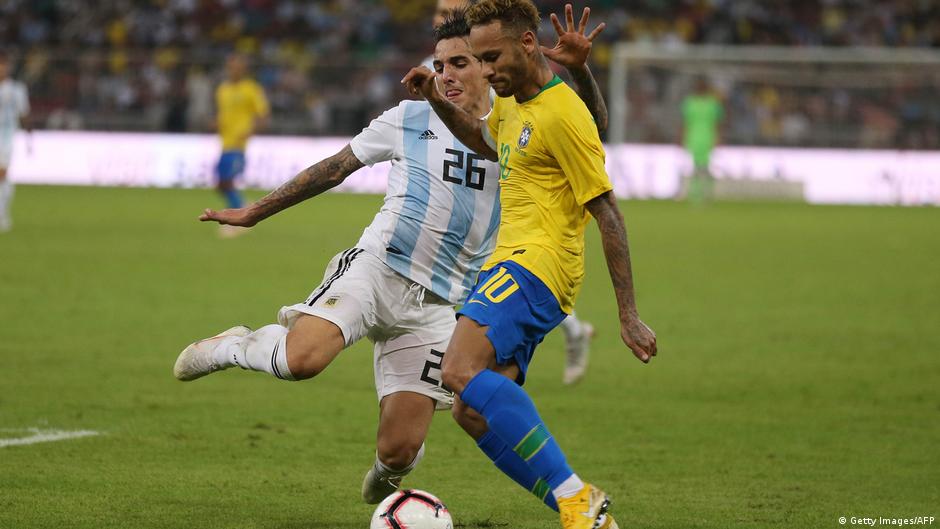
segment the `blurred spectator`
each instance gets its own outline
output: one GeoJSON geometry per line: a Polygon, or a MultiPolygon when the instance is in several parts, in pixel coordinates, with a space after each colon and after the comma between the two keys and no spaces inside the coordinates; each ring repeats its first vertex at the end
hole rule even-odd
{"type": "MultiPolygon", "coordinates": [[[[435,0],[58,0],[0,0],[0,45],[19,57],[20,77],[29,84],[37,117],[49,127],[80,124],[95,129],[204,131],[213,88],[222,78],[218,65],[230,50],[250,54],[258,68],[253,72],[270,96],[273,113],[271,133],[352,135],[363,122],[407,95],[396,80],[433,48],[429,21],[435,0]]],[[[596,76],[605,88],[612,43],[622,40],[680,46],[688,43],[742,45],[940,47],[940,0],[652,0],[641,2],[594,0],[592,20],[609,24],[595,44],[592,54],[596,76]]],[[[940,148],[940,108],[935,97],[940,81],[936,75],[907,87],[878,91],[784,87],[754,80],[732,86],[718,86],[728,109],[729,142],[940,148]],[[858,128],[876,125],[894,127],[891,136],[858,128]]],[[[636,122],[631,115],[631,140],[664,142],[672,139],[682,120],[675,106],[689,81],[673,82],[660,73],[645,73],[629,88],[631,107],[647,119],[636,122]]],[[[562,11],[565,0],[535,0],[544,14],[562,11]]],[[[553,34],[546,15],[544,36],[553,34]]]]}

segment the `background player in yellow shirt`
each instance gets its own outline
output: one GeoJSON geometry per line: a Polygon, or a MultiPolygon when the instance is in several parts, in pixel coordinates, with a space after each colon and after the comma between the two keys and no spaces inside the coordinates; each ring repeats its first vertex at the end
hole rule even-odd
{"type": "Polygon", "coordinates": [[[500,161],[502,217],[495,250],[464,305],[443,362],[443,380],[463,401],[455,407],[455,415],[469,433],[471,409],[486,419],[484,427],[495,440],[520,456],[557,500],[564,529],[616,528],[616,522],[605,514],[610,501],[605,493],[581,480],[567,464],[564,454],[551,436],[526,392],[520,386],[537,343],[572,310],[583,276],[584,229],[591,215],[597,219],[619,309],[622,340],[645,363],[656,353],[656,335],[639,318],[634,297],[629,253],[624,225],[604,167],[604,150],[586,105],[548,68],[537,39],[539,15],[531,0],[482,0],[468,9],[472,53],[483,62],[483,72],[499,97],[485,124],[448,102],[442,95],[435,74],[424,68],[413,69],[403,80],[413,93],[423,95],[460,140],[479,154],[500,161]]]}
{"type": "Polygon", "coordinates": [[[269,106],[261,85],[247,76],[248,67],[246,58],[239,54],[232,54],[226,59],[226,78],[216,90],[217,117],[216,122],[222,145],[222,153],[216,168],[217,189],[225,197],[227,208],[241,208],[243,203],[241,196],[235,188],[235,180],[245,169],[245,149],[251,136],[266,125],[269,118],[269,106]]]}

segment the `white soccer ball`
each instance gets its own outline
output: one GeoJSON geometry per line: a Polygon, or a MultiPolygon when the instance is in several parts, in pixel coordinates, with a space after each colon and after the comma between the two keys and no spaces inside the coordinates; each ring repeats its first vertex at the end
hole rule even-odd
{"type": "Polygon", "coordinates": [[[419,490],[399,490],[389,496],[380,503],[373,514],[370,529],[453,529],[453,521],[446,507],[437,497],[427,492],[419,490]]]}

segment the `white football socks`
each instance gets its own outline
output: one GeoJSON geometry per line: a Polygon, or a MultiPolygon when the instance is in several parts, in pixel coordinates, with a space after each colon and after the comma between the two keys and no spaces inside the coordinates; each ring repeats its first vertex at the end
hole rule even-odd
{"type": "Polygon", "coordinates": [[[237,366],[243,369],[266,372],[280,379],[292,381],[296,380],[288,368],[286,340],[288,329],[280,325],[272,324],[263,327],[244,337],[231,337],[224,339],[214,351],[214,361],[225,368],[237,366]]]}
{"type": "Polygon", "coordinates": [[[565,335],[568,340],[574,339],[580,337],[583,331],[582,324],[573,311],[572,313],[563,320],[560,325],[565,335]]]}
{"type": "Polygon", "coordinates": [[[565,481],[552,491],[556,501],[563,498],[569,498],[574,496],[584,488],[585,484],[576,474],[572,474],[572,476],[565,480],[565,481]]]}
{"type": "Polygon", "coordinates": [[[14,186],[8,178],[0,182],[0,230],[6,230],[11,227],[10,208],[14,192],[14,186]]]}

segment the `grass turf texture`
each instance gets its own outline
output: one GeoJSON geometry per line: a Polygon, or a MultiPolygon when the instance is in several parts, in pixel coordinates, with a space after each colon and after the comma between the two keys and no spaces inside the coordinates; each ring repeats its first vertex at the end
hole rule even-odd
{"type": "MultiPolygon", "coordinates": [[[[587,380],[573,388],[560,386],[564,344],[558,331],[538,351],[526,387],[578,473],[609,490],[622,528],[838,527],[838,516],[937,516],[940,494],[940,210],[928,209],[812,207],[800,205],[719,204],[697,209],[680,203],[624,203],[642,316],[659,333],[660,355],[649,367],[639,364],[620,342],[614,301],[595,225],[588,226],[587,277],[576,310],[598,328],[587,380]]],[[[373,508],[359,501],[360,480],[372,461],[377,414],[369,343],[357,344],[314,381],[287,383],[237,369],[184,385],[174,380],[170,368],[183,346],[240,322],[256,327],[273,321],[279,306],[302,299],[316,286],[331,255],[353,244],[380,204],[380,197],[329,195],[272,218],[238,240],[218,240],[214,227],[194,221],[201,208],[220,203],[209,191],[21,187],[17,190],[14,231],[0,237],[0,429],[36,427],[105,432],[98,437],[0,449],[0,528],[113,528],[146,527],[253,528],[366,528],[373,508]]],[[[429,490],[445,499],[459,527],[555,528],[556,517],[497,471],[444,413],[438,414],[428,441],[428,456],[404,484],[429,490]]],[[[23,434],[1,429],[1,438],[23,434]]]]}

